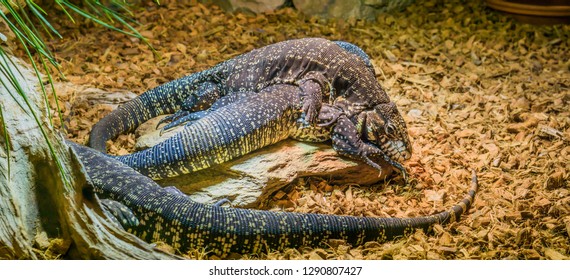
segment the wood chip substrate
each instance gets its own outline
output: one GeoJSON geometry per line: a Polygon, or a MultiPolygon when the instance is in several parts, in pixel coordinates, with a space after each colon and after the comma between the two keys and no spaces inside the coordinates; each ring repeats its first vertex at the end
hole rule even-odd
{"type": "MultiPolygon", "coordinates": [[[[448,209],[464,196],[469,187],[470,169],[476,169],[481,184],[473,208],[458,222],[445,226],[436,225],[431,232],[418,231],[400,239],[384,243],[371,242],[355,248],[337,239],[322,248],[302,248],[274,251],[261,255],[235,255],[229,257],[243,259],[570,259],[570,26],[539,26],[524,24],[485,6],[484,1],[419,1],[399,13],[378,16],[375,21],[347,20],[327,20],[305,16],[290,8],[281,9],[273,13],[257,15],[243,13],[227,14],[215,6],[164,0],[158,5],[149,1],[134,10],[138,30],[148,38],[156,53],[141,41],[87,22],[70,23],[62,15],[54,24],[65,39],[50,39],[49,44],[61,63],[65,81],[86,88],[94,88],[110,92],[139,94],[163,83],[212,66],[222,61],[258,47],[293,38],[321,37],[352,42],[367,52],[372,59],[378,79],[398,106],[406,121],[413,144],[413,157],[404,163],[411,177],[408,184],[397,178],[373,186],[331,185],[324,179],[302,178],[276,194],[268,203],[274,210],[380,217],[410,217],[427,215],[448,209]]],[[[90,128],[114,106],[77,95],[78,87],[58,86],[58,95],[68,137],[80,143],[86,143],[90,128]]],[[[122,154],[132,151],[134,135],[123,135],[110,144],[109,153],[122,154]]],[[[190,258],[217,258],[197,250],[177,253],[190,258]]]]}

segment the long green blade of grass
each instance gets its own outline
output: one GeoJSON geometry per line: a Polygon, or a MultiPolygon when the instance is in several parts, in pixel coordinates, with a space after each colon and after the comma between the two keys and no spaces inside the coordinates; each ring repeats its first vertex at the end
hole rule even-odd
{"type": "Polygon", "coordinates": [[[7,166],[6,175],[5,173],[7,182],[11,182],[11,175],[10,177],[11,171],[11,155],[10,151],[11,151],[10,143],[10,139],[8,133],[6,124],[4,120],[2,105],[0,103],[0,124],[2,127],[3,136],[5,140],[5,147],[4,147],[6,155],[7,166]]]}
{"type": "Polygon", "coordinates": [[[137,37],[141,36],[140,34],[132,33],[116,27],[100,19],[96,16],[82,9],[71,3],[66,1],[62,1],[61,4],[67,7],[76,13],[82,16],[83,17],[91,20],[98,24],[115,31],[128,35],[128,36],[137,37]]]}
{"type": "MultiPolygon", "coordinates": [[[[14,9],[8,4],[6,4],[7,0],[0,0],[1,4],[9,6],[7,8],[10,12],[16,23],[11,21],[6,14],[0,12],[0,16],[8,25],[8,26],[17,37],[23,40],[22,44],[28,44],[35,45],[34,42],[38,40],[43,42],[43,40],[37,38],[37,34],[33,33],[25,23],[14,9]],[[31,39],[26,35],[31,35],[37,39],[35,40],[31,39]]],[[[50,61],[54,65],[58,64],[51,54],[47,49],[43,43],[37,46],[43,46],[37,49],[38,53],[39,53],[50,61]]]]}
{"type": "Polygon", "coordinates": [[[44,29],[49,34],[55,34],[57,37],[62,38],[62,37],[58,32],[44,16],[48,14],[38,5],[33,1],[29,0],[26,0],[27,5],[36,18],[39,19],[41,24],[44,29]]]}
{"type": "MultiPolygon", "coordinates": [[[[48,146],[49,151],[59,170],[62,176],[63,183],[67,186],[71,186],[69,176],[65,171],[61,162],[55,151],[54,147],[50,140],[46,131],[46,129],[37,114],[26,94],[26,92],[19,83],[16,75],[11,69],[18,69],[18,66],[9,57],[0,46],[0,56],[3,60],[2,65],[3,74],[10,80],[12,85],[16,91],[21,97],[25,104],[25,107],[22,107],[26,113],[30,114],[38,125],[38,127],[48,146]],[[13,65],[13,68],[9,67],[10,64],[13,65]]],[[[14,96],[13,100],[17,100],[14,96]]],[[[23,104],[18,104],[21,106],[23,104]]]]}
{"type": "MultiPolygon", "coordinates": [[[[38,57],[44,67],[45,72],[51,81],[51,74],[46,64],[44,63],[45,59],[49,60],[52,65],[58,66],[57,62],[41,38],[37,35],[37,31],[33,26],[32,22],[27,15],[22,16],[21,11],[17,11],[13,9],[11,14],[15,21],[21,29],[20,32],[15,32],[16,37],[20,42],[26,53],[38,79],[38,83],[40,86],[44,99],[46,111],[50,125],[53,126],[51,113],[45,87],[41,79],[42,75],[38,69],[37,64],[30,50],[30,47],[43,54],[38,57]]],[[[58,110],[59,119],[63,121],[63,118],[58,110]]]]}
{"type": "MultiPolygon", "coordinates": [[[[45,106],[48,117],[49,123],[53,126],[52,118],[47,91],[41,79],[41,75],[37,68],[36,64],[33,60],[33,57],[26,48],[28,56],[32,62],[32,65],[36,73],[41,90],[44,97],[45,106]]],[[[30,33],[30,35],[39,34],[39,33],[35,26],[30,18],[27,13],[20,9],[20,17],[23,18],[29,27],[26,33],[30,33]]],[[[43,40],[38,36],[30,36],[33,40],[33,49],[41,48],[46,49],[46,52],[48,52],[55,62],[55,59],[47,46],[43,40]]],[[[51,84],[52,82],[51,72],[50,70],[45,62],[45,58],[40,55],[39,59],[43,67],[44,72],[48,78],[51,84]]],[[[56,97],[55,101],[57,109],[58,107],[57,114],[62,124],[63,122],[63,117],[59,108],[59,104],[56,97]]],[[[58,66],[58,64],[53,66],[58,66]]]]}

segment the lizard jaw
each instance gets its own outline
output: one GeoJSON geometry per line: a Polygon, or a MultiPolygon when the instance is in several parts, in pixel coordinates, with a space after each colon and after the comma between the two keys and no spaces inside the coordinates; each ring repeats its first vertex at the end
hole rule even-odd
{"type": "Polygon", "coordinates": [[[390,164],[393,168],[398,170],[402,175],[403,179],[407,182],[408,177],[407,172],[404,166],[400,163],[410,158],[411,158],[411,151],[407,147],[405,142],[400,140],[396,140],[394,141],[388,141],[379,146],[379,150],[382,152],[375,155],[378,159],[378,160],[382,160],[390,164]]]}
{"type": "Polygon", "coordinates": [[[381,145],[380,144],[380,149],[391,159],[399,162],[407,160],[411,158],[411,151],[408,150],[405,142],[400,140],[395,140],[397,141],[387,141],[381,145]]]}
{"type": "MultiPolygon", "coordinates": [[[[386,153],[395,149],[384,149],[380,148],[373,144],[365,144],[359,157],[364,160],[367,164],[374,168],[379,170],[379,177],[383,176],[382,175],[382,167],[378,162],[384,161],[394,168],[399,170],[401,172],[403,179],[407,182],[408,177],[405,167],[398,162],[403,159],[407,159],[412,155],[403,147],[404,151],[400,153],[396,153],[396,160],[392,154],[386,153]]],[[[388,144],[384,144],[384,146],[388,144]]]]}

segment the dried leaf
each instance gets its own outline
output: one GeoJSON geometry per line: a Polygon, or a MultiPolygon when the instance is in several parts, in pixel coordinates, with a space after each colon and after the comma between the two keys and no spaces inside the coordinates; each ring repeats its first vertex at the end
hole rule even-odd
{"type": "Polygon", "coordinates": [[[570,260],[570,258],[567,256],[554,249],[550,248],[546,248],[544,251],[544,255],[545,255],[547,259],[554,260],[570,260]]]}
{"type": "Polygon", "coordinates": [[[443,201],[443,199],[445,195],[445,190],[441,189],[443,190],[436,190],[438,191],[432,190],[425,190],[425,195],[428,201],[439,202],[443,201]]]}
{"type": "Polygon", "coordinates": [[[398,60],[398,59],[391,51],[386,49],[385,51],[384,49],[384,54],[389,61],[393,62],[397,62],[398,60]]]}
{"type": "MultiPolygon", "coordinates": [[[[141,30],[160,55],[155,57],[151,50],[121,34],[102,30],[94,25],[81,25],[66,29],[67,23],[57,22],[64,39],[49,42],[62,65],[61,69],[70,83],[113,92],[128,90],[137,94],[185,75],[206,69],[217,63],[258,47],[291,38],[316,37],[346,40],[359,46],[370,55],[378,79],[404,116],[413,146],[412,159],[403,162],[411,177],[405,187],[392,182],[358,189],[348,186],[334,186],[302,180],[293,188],[283,189],[271,207],[279,205],[297,212],[329,213],[360,216],[419,216],[446,209],[462,198],[469,184],[470,169],[475,168],[481,185],[473,207],[459,222],[435,230],[435,235],[413,235],[385,243],[375,242],[340,253],[329,247],[317,253],[314,247],[253,256],[244,254],[243,258],[353,258],[360,259],[463,258],[521,259],[558,258],[570,250],[567,237],[570,230],[568,215],[568,168],[570,129],[570,96],[567,63],[562,63],[567,56],[570,27],[525,25],[490,10],[476,1],[446,1],[444,6],[435,1],[417,1],[402,12],[379,16],[375,22],[311,18],[287,7],[268,14],[225,13],[217,6],[200,4],[195,1],[167,1],[135,15],[141,30]],[[528,245],[528,233],[534,242],[528,245]]],[[[74,141],[86,143],[91,126],[112,109],[96,100],[73,102],[83,92],[69,90],[58,90],[68,136],[74,141]]],[[[130,134],[109,142],[109,154],[131,153],[135,137],[130,134]]],[[[51,111],[56,112],[55,100],[50,100],[51,111]]]]}

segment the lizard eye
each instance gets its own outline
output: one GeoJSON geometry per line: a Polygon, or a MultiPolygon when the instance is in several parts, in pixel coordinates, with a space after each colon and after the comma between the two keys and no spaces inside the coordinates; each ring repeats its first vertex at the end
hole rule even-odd
{"type": "Polygon", "coordinates": [[[386,135],[393,136],[395,135],[396,131],[396,127],[391,123],[387,123],[385,126],[385,131],[386,135]]]}

